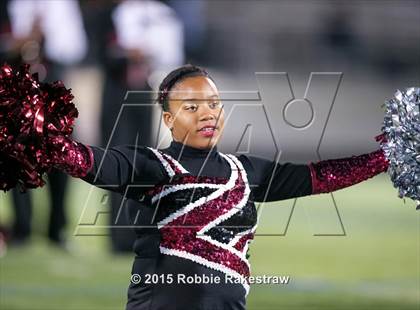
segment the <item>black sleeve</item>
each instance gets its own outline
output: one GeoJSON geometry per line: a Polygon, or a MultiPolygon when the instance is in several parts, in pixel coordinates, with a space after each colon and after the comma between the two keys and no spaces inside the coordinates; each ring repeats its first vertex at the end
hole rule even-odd
{"type": "Polygon", "coordinates": [[[86,176],[80,179],[98,187],[121,193],[125,193],[128,185],[132,185],[133,190],[137,193],[142,192],[161,181],[166,177],[165,172],[159,162],[155,159],[155,155],[144,146],[124,145],[120,145],[106,149],[89,145],[93,154],[93,166],[86,176]]]}
{"type": "Polygon", "coordinates": [[[311,175],[309,165],[304,164],[284,163],[277,163],[264,158],[254,156],[240,155],[238,158],[243,164],[248,176],[248,180],[253,196],[254,202],[266,202],[283,200],[300,197],[312,194],[312,188],[311,175]]]}

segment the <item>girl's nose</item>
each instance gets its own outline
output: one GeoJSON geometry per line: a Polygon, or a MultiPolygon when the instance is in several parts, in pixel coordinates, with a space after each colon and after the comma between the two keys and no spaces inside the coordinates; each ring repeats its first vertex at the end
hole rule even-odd
{"type": "Polygon", "coordinates": [[[205,121],[209,120],[216,119],[216,116],[211,113],[203,113],[201,117],[200,116],[200,121],[205,121]]]}
{"type": "Polygon", "coordinates": [[[200,120],[204,120],[217,119],[217,115],[214,115],[218,112],[214,110],[213,110],[206,104],[201,104],[203,105],[199,107],[201,108],[200,120]]]}

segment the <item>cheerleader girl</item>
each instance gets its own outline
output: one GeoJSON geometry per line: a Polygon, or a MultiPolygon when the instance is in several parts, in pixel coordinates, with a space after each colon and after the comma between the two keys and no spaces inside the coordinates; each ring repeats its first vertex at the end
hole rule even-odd
{"type": "Polygon", "coordinates": [[[51,138],[50,145],[55,154],[54,166],[91,184],[120,193],[139,202],[127,212],[138,236],[134,246],[135,257],[132,269],[133,281],[129,281],[127,310],[158,309],[224,309],[241,310],[245,309],[249,285],[250,268],[247,251],[257,226],[257,212],[254,202],[275,201],[334,191],[360,182],[387,170],[388,163],[381,149],[368,154],[305,164],[279,163],[255,156],[225,154],[218,151],[217,143],[222,135],[224,126],[224,111],[216,85],[207,72],[197,66],[185,65],[171,72],[161,83],[158,101],[163,110],[163,121],[171,131],[172,141],[168,148],[158,149],[147,146],[121,145],[107,149],[86,145],[63,136],[51,138]],[[206,284],[196,279],[209,279],[220,279],[206,284]],[[181,281],[192,277],[197,280],[192,283],[181,281]]]}

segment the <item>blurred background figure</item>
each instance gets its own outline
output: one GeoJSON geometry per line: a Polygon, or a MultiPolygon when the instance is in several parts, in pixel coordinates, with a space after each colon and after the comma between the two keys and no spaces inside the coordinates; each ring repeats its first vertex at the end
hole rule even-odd
{"type": "Polygon", "coordinates": [[[174,9],[179,18],[182,22],[184,26],[184,35],[185,37],[184,44],[186,59],[186,63],[198,63],[200,64],[208,62],[210,56],[208,52],[206,38],[208,35],[208,23],[206,11],[207,7],[205,0],[182,1],[176,0],[161,0],[174,9]]]}
{"type": "Polygon", "coordinates": [[[342,57],[342,59],[358,59],[359,62],[364,61],[361,43],[356,35],[352,19],[353,19],[351,6],[340,4],[331,5],[335,10],[325,18],[325,29],[323,33],[325,44],[332,52],[337,57],[342,57]]]}
{"type": "MultiPolygon", "coordinates": [[[[27,63],[31,65],[31,72],[38,73],[39,81],[52,82],[58,80],[63,80],[64,73],[67,68],[76,64],[84,58],[87,50],[87,41],[78,1],[23,1],[13,0],[1,2],[3,15],[2,24],[2,43],[1,56],[2,62],[6,61],[11,64],[27,63]]],[[[47,236],[51,242],[59,246],[65,246],[65,238],[62,234],[66,224],[66,214],[64,208],[64,201],[68,180],[66,174],[54,169],[48,176],[49,193],[51,204],[47,236]]],[[[11,235],[12,243],[19,244],[24,243],[29,238],[31,231],[32,205],[30,191],[23,193],[14,188],[13,194],[14,220],[11,235]]]]}
{"type": "MultiPolygon", "coordinates": [[[[122,109],[123,103],[150,104],[152,98],[149,92],[159,83],[163,76],[174,68],[182,64],[184,60],[183,43],[183,26],[171,8],[160,1],[139,1],[86,2],[84,8],[87,28],[90,36],[96,43],[94,47],[96,57],[104,74],[104,80],[100,121],[100,134],[102,147],[124,144],[136,144],[136,138],[139,145],[152,145],[154,141],[152,136],[153,120],[153,108],[144,106],[126,109],[122,109]],[[129,101],[125,100],[126,91],[140,91],[129,101]],[[121,114],[117,120],[120,110],[121,114]]],[[[128,224],[125,212],[134,201],[126,202],[122,206],[122,195],[110,192],[111,215],[110,219],[111,231],[112,250],[116,253],[121,252],[131,252],[135,236],[131,229],[125,229],[120,227],[128,224]]]]}

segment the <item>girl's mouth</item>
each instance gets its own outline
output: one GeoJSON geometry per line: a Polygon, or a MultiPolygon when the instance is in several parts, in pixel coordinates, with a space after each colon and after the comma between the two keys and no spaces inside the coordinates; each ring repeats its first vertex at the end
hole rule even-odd
{"type": "Polygon", "coordinates": [[[217,128],[213,126],[206,126],[208,127],[204,127],[198,131],[200,135],[204,136],[205,137],[210,137],[214,135],[216,130],[217,130],[217,128]]]}

